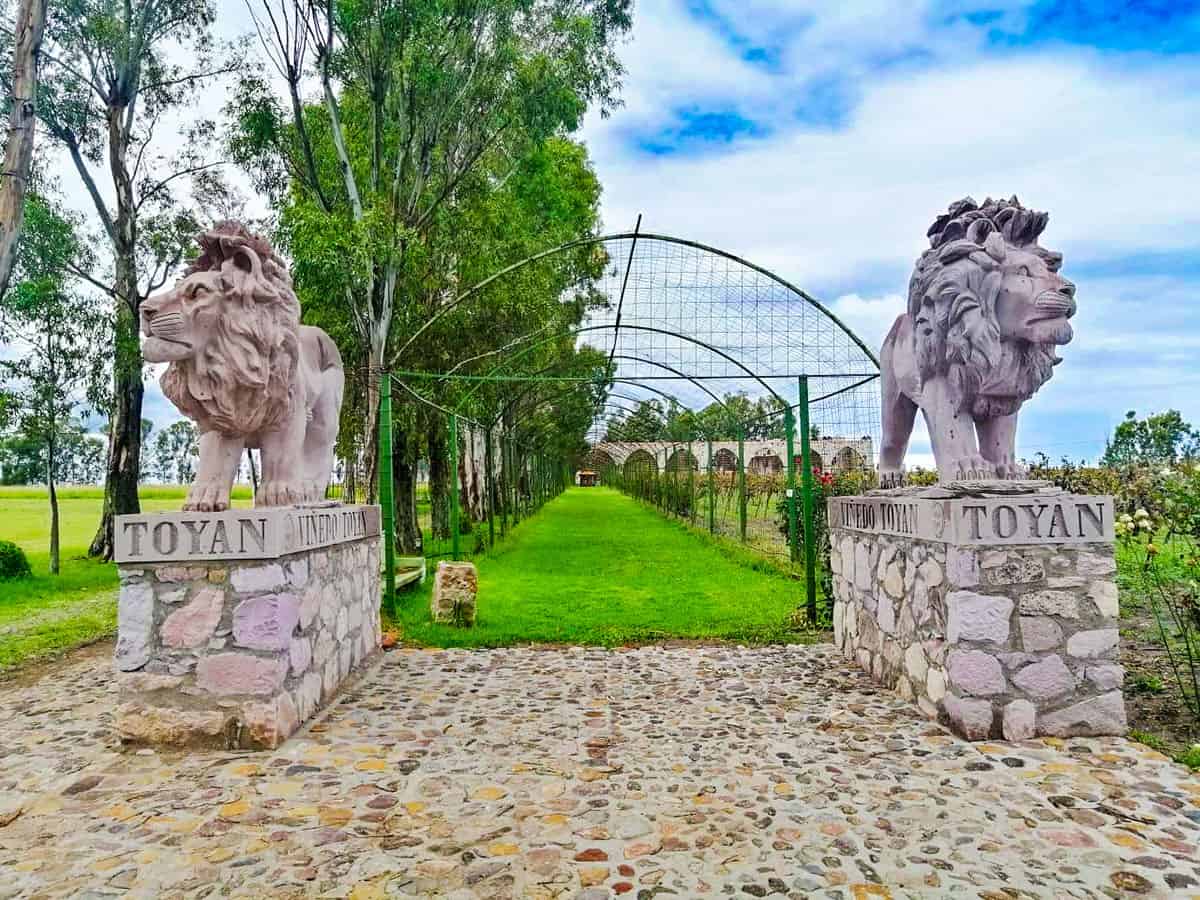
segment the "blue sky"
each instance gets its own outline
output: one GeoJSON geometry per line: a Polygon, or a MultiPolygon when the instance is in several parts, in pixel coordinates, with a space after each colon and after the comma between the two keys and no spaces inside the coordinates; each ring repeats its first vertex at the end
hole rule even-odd
{"type": "MultiPolygon", "coordinates": [[[[1200,2],[879,2],[808,3],[801,0],[640,0],[633,35],[625,48],[625,105],[608,119],[590,118],[584,132],[605,189],[604,213],[607,230],[626,230],[644,212],[644,228],[712,243],[777,271],[824,301],[876,347],[902,307],[907,280],[929,224],[953,199],[1017,194],[1024,203],[1051,212],[1043,244],[1065,252],[1064,272],[1079,284],[1075,335],[1054,378],[1025,409],[1020,439],[1021,452],[1093,458],[1127,408],[1147,412],[1173,407],[1200,421],[1200,2]]],[[[920,439],[913,452],[928,453],[920,439]]]]}
{"type": "MultiPolygon", "coordinates": [[[[902,308],[909,275],[932,219],[956,198],[1015,195],[1051,216],[1042,242],[1065,253],[1064,272],[1079,284],[1076,334],[1055,377],[1025,408],[1019,442],[1021,452],[1094,458],[1127,408],[1148,412],[1174,407],[1200,425],[1200,52],[1200,1],[976,2],[972,0],[636,0],[634,31],[621,51],[627,70],[622,107],[607,119],[590,115],[583,132],[604,187],[603,212],[607,231],[626,230],[644,212],[643,228],[713,244],[774,270],[825,302],[870,344],[876,347],[902,308]]],[[[219,0],[218,30],[231,39],[247,31],[244,0],[219,0]]],[[[164,425],[178,415],[150,382],[145,413],[164,425]]],[[[217,89],[199,99],[199,113],[217,116],[225,95],[217,89]]],[[[932,460],[920,433],[912,446],[916,462],[932,460]]],[[[67,178],[65,186],[82,209],[89,205],[81,189],[67,178]]]]}

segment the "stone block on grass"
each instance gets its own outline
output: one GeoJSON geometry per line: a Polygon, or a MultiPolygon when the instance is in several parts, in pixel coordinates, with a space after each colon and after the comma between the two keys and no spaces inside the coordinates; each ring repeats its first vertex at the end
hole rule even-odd
{"type": "Polygon", "coordinates": [[[437,564],[431,602],[431,613],[434,622],[466,627],[473,626],[476,617],[477,571],[472,563],[443,561],[437,564]]]}

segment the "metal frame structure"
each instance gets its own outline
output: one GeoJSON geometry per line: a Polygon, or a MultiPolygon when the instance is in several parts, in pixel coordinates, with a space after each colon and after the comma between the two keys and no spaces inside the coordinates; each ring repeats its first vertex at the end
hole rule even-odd
{"type": "MultiPolygon", "coordinates": [[[[678,383],[694,396],[728,409],[719,389],[754,390],[781,418],[787,441],[786,488],[789,559],[804,565],[807,612],[815,621],[817,549],[814,544],[814,479],[811,440],[815,428],[857,429],[857,433],[878,434],[878,357],[828,307],[777,274],[718,248],[673,236],[641,232],[641,217],[634,231],[585,238],[554,247],[503,268],[457,295],[410,335],[394,357],[400,360],[433,324],[499,282],[529,266],[553,265],[559,255],[590,245],[624,266],[606,266],[597,293],[613,300],[576,327],[529,337],[457,364],[444,373],[396,368],[388,376],[415,398],[449,415],[452,453],[458,454],[458,421],[467,420],[484,432],[488,467],[489,539],[494,541],[491,519],[493,431],[523,405],[535,410],[578,389],[597,389],[595,424],[635,411],[637,405],[655,396],[688,409],[700,401],[663,388],[678,383]],[[581,345],[603,334],[609,370],[603,380],[561,373],[562,364],[553,362],[528,372],[526,363],[553,341],[581,345]],[[484,385],[500,386],[502,400],[482,421],[469,420],[468,413],[484,385]],[[438,406],[421,391],[429,383],[458,385],[458,400],[453,409],[438,406]],[[470,364],[502,354],[498,362],[482,370],[470,364]],[[795,384],[795,402],[786,396],[795,384]]],[[[747,537],[745,440],[758,418],[738,423],[739,536],[747,537]]],[[[385,475],[384,450],[390,446],[390,403],[383,405],[388,391],[381,391],[380,416],[389,426],[380,428],[380,474],[385,475]]],[[[715,532],[713,450],[709,435],[707,477],[709,531],[715,532]]],[[[452,502],[453,556],[459,556],[457,495],[452,502]]],[[[392,525],[385,511],[385,530],[392,525]]]]}

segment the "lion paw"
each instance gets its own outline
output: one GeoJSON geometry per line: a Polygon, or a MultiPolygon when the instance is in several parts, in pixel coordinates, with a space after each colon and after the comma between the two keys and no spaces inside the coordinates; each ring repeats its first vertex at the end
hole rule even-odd
{"type": "Polygon", "coordinates": [[[901,468],[899,469],[881,469],[879,472],[879,487],[883,489],[888,489],[899,488],[905,486],[905,471],[901,468]]]}
{"type": "Polygon", "coordinates": [[[1003,480],[1023,480],[1028,478],[1028,468],[1020,463],[1013,460],[1002,460],[996,464],[996,477],[1003,480]]]}
{"type": "Polygon", "coordinates": [[[971,481],[994,480],[998,478],[997,466],[977,453],[951,460],[950,468],[953,481],[971,481]]]}
{"type": "Polygon", "coordinates": [[[261,484],[255,498],[255,505],[264,507],[271,506],[282,506],[293,505],[302,501],[302,491],[290,481],[278,481],[266,481],[261,484]]]}
{"type": "Polygon", "coordinates": [[[183,506],[183,511],[195,511],[204,512],[223,511],[230,508],[228,489],[213,483],[194,483],[191,487],[187,498],[183,506]]]}

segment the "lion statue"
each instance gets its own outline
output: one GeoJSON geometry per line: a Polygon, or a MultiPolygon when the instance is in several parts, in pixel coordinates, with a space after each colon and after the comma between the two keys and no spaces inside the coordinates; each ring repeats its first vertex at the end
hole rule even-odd
{"type": "Polygon", "coordinates": [[[941,482],[1024,478],[1026,473],[1016,458],[1015,442],[1018,410],[1051,376],[1060,359],[1055,350],[1074,336],[1068,320],[1075,312],[1075,285],[1059,274],[1063,255],[1041,248],[1037,242],[1049,215],[1023,207],[1014,195],[1009,201],[987,199],[981,206],[968,197],[953,204],[928,230],[931,246],[918,260],[910,282],[907,312],[896,320],[881,350],[883,438],[880,463],[881,485],[902,484],[903,462],[918,407],[926,421],[941,482]]]}
{"type": "Polygon", "coordinates": [[[198,238],[201,252],[173,288],[144,300],[140,312],[144,359],[169,365],[159,381],[164,393],[183,414],[198,423],[200,459],[184,510],[217,511],[229,509],[230,491],[245,447],[261,449],[262,475],[255,499],[256,506],[278,506],[323,500],[330,476],[344,388],[343,364],[337,347],[322,329],[300,325],[300,308],[286,267],[266,241],[235,222],[222,222],[198,238]]]}

